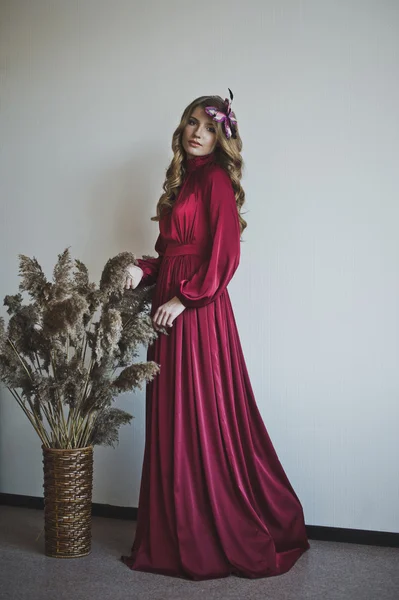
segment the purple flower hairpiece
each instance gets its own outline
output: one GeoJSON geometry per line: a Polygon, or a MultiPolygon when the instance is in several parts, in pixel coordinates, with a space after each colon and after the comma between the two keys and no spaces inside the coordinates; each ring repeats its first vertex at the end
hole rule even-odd
{"type": "Polygon", "coordinates": [[[224,127],[224,131],[227,139],[231,137],[236,138],[236,129],[237,121],[234,113],[231,109],[231,102],[233,99],[233,94],[229,87],[228,89],[230,94],[230,101],[227,97],[224,101],[224,109],[220,110],[214,106],[209,106],[205,107],[205,112],[213,118],[217,122],[222,122],[224,127]]]}

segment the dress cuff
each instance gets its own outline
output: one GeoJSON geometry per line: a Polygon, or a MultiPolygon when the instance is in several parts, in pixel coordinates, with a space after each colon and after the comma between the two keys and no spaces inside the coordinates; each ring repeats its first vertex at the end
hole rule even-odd
{"type": "Polygon", "coordinates": [[[140,283],[144,283],[147,278],[152,275],[152,271],[151,267],[145,265],[141,259],[136,259],[136,265],[134,265],[138,267],[143,271],[143,275],[140,281],[140,283]]]}
{"type": "Polygon", "coordinates": [[[181,290],[182,285],[186,280],[182,280],[179,285],[177,290],[175,294],[179,299],[185,307],[188,307],[188,302],[181,290]]]}

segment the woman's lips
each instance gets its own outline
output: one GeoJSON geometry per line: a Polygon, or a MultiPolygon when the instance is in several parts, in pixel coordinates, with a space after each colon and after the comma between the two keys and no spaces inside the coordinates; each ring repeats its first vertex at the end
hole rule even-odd
{"type": "Polygon", "coordinates": [[[189,144],[196,147],[201,146],[201,144],[197,142],[193,141],[192,142],[190,139],[189,144]]]}

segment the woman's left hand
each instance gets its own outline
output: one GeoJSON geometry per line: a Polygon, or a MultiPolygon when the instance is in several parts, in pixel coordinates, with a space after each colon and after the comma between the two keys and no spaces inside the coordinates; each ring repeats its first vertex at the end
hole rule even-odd
{"type": "Polygon", "coordinates": [[[154,328],[158,331],[162,327],[171,327],[176,317],[180,315],[186,308],[177,296],[172,298],[172,299],[158,307],[152,319],[153,324],[154,328]]]}

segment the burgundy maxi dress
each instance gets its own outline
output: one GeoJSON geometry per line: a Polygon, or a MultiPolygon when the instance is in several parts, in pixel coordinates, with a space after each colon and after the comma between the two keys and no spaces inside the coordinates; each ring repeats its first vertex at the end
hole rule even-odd
{"type": "Polygon", "coordinates": [[[159,221],[160,233],[155,245],[158,257],[138,261],[144,272],[140,285],[155,283],[152,312],[176,295],[187,308],[175,320],[167,335],[161,334],[148,349],[147,358],[160,364],[160,372],[146,387],[146,436],[136,532],[130,556],[120,557],[131,569],[197,580],[225,577],[231,574],[251,578],[279,575],[287,571],[310,546],[307,537],[302,506],[285,473],[270,439],[255,401],[242,350],[227,286],[238,266],[240,257],[240,228],[233,187],[226,171],[216,163],[214,153],[187,160],[186,175],[172,211],[159,221]]]}

